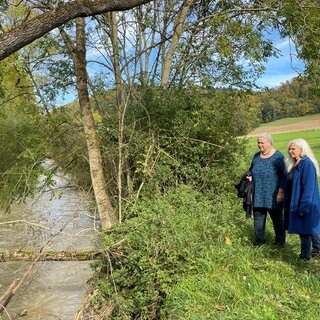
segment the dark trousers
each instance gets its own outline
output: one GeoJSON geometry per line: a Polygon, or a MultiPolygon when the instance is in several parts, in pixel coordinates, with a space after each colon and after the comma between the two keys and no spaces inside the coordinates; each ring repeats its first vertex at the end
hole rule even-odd
{"type": "Polygon", "coordinates": [[[284,222],[284,218],[283,209],[255,208],[254,209],[254,231],[255,237],[257,244],[261,244],[265,243],[265,234],[267,214],[269,213],[270,217],[272,221],[275,234],[275,244],[285,247],[285,240],[286,236],[284,222]]]}
{"type": "Polygon", "coordinates": [[[310,259],[311,255],[318,256],[319,256],[320,252],[320,234],[300,234],[301,251],[300,256],[301,259],[310,259]]]}
{"type": "Polygon", "coordinates": [[[320,234],[313,234],[311,235],[312,247],[312,254],[316,255],[320,255],[320,234]]]}

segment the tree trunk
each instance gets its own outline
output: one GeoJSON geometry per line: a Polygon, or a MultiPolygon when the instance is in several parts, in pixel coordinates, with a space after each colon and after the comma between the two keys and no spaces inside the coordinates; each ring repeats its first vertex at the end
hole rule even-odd
{"type": "Polygon", "coordinates": [[[64,39],[68,48],[71,53],[74,63],[77,82],[77,89],[82,121],[86,138],[88,153],[91,178],[95,199],[103,230],[111,228],[115,223],[115,215],[106,186],[102,162],[99,139],[97,134],[90,103],[88,89],[88,81],[86,69],[86,59],[85,55],[86,51],[85,46],[85,25],[84,18],[76,18],[76,47],[74,48],[66,34],[61,30],[64,39]]]}
{"type": "Polygon", "coordinates": [[[96,130],[90,104],[87,82],[86,62],[85,51],[85,27],[84,18],[76,18],[77,30],[77,48],[75,56],[75,67],[77,82],[77,89],[83,124],[86,137],[88,152],[91,177],[95,198],[103,229],[109,229],[115,224],[115,214],[108,194],[106,190],[106,186],[102,163],[99,139],[96,130]]]}
{"type": "Polygon", "coordinates": [[[174,32],[169,49],[166,55],[163,60],[162,72],[161,81],[161,85],[165,87],[168,85],[169,80],[170,72],[172,65],[173,57],[179,41],[184,29],[185,20],[186,18],[190,8],[194,1],[192,0],[186,0],[183,4],[180,10],[175,23],[174,28],[174,32]]]}
{"type": "Polygon", "coordinates": [[[114,11],[106,15],[109,22],[111,34],[110,35],[113,51],[113,65],[115,77],[116,91],[117,100],[118,116],[118,173],[118,202],[119,222],[122,223],[122,185],[123,163],[123,141],[124,121],[126,105],[125,103],[123,83],[122,81],[121,74],[120,62],[119,53],[118,34],[117,30],[118,26],[116,14],[114,11]]]}

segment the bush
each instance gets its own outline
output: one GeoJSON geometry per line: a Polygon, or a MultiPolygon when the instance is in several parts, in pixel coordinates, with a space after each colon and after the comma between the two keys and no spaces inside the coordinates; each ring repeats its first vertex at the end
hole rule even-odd
{"type": "MultiPolygon", "coordinates": [[[[148,88],[135,91],[135,96],[131,98],[125,114],[124,139],[121,145],[123,156],[122,176],[124,197],[135,196],[139,187],[143,185],[144,192],[151,195],[158,191],[164,191],[168,188],[181,184],[192,185],[195,190],[213,192],[222,187],[216,176],[220,179],[234,176],[229,166],[238,167],[244,147],[244,141],[236,137],[248,114],[243,110],[243,97],[237,92],[218,90],[202,90],[195,88],[185,90],[154,88],[148,88]],[[240,108],[242,112],[239,121],[239,112],[240,108]]],[[[108,117],[98,125],[103,147],[103,159],[105,164],[108,184],[112,186],[111,194],[115,195],[119,144],[118,146],[117,109],[108,105],[108,117]]]]}
{"type": "Polygon", "coordinates": [[[99,297],[98,301],[100,305],[106,304],[114,306],[113,319],[165,319],[170,312],[165,306],[166,298],[173,288],[184,279],[199,272],[199,261],[205,261],[209,249],[218,246],[224,246],[245,231],[234,221],[241,221],[245,215],[239,214],[238,198],[236,204],[234,195],[225,195],[223,199],[217,196],[210,200],[188,186],[181,185],[176,188],[172,188],[160,196],[151,200],[145,198],[128,214],[132,218],[105,235],[105,246],[111,260],[105,262],[105,273],[101,274],[97,283],[99,290],[99,297]]]}

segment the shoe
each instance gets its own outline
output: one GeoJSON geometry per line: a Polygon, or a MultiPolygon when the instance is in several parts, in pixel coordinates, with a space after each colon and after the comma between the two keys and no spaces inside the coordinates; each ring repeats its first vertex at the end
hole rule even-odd
{"type": "Polygon", "coordinates": [[[285,244],[284,243],[276,242],[273,244],[278,247],[285,248],[285,244]]]}
{"type": "Polygon", "coordinates": [[[320,252],[312,252],[311,256],[314,258],[320,258],[320,252]]]}
{"type": "Polygon", "coordinates": [[[299,259],[301,262],[301,260],[306,262],[310,260],[310,258],[301,256],[302,255],[299,255],[299,259]]]}
{"type": "Polygon", "coordinates": [[[265,243],[265,242],[258,241],[256,240],[253,244],[254,246],[259,247],[263,246],[265,243]]]}

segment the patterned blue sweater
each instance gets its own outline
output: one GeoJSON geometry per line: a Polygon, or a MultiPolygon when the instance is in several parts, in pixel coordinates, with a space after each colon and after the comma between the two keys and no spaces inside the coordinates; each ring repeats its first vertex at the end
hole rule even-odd
{"type": "Polygon", "coordinates": [[[260,152],[256,153],[253,158],[250,169],[252,173],[254,186],[254,198],[253,196],[254,207],[273,209],[279,208],[276,202],[276,197],[281,182],[284,176],[285,172],[285,167],[284,156],[280,151],[276,150],[276,151],[271,157],[267,158],[260,158],[260,152]]]}

